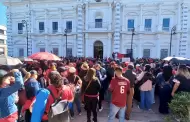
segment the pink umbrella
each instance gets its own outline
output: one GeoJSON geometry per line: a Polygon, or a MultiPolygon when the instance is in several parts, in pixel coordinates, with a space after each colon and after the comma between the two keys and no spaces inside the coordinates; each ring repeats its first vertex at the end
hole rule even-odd
{"type": "Polygon", "coordinates": [[[34,60],[61,60],[59,57],[51,53],[47,52],[40,52],[36,53],[28,57],[29,58],[30,58],[34,60]]]}

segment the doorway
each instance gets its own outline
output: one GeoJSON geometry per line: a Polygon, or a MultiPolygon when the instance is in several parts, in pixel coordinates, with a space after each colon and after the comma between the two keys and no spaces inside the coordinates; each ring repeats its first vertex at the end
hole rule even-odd
{"type": "Polygon", "coordinates": [[[94,44],[94,58],[98,58],[102,59],[103,57],[103,43],[100,41],[96,41],[94,44]]]}

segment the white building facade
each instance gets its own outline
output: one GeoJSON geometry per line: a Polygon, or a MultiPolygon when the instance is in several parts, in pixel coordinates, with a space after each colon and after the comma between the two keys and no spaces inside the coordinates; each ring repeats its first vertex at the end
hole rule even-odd
{"type": "Polygon", "coordinates": [[[0,55],[5,54],[3,55],[7,55],[7,47],[6,42],[7,38],[6,33],[7,28],[5,26],[1,25],[0,26],[0,55]]]}
{"type": "Polygon", "coordinates": [[[163,58],[170,55],[170,48],[171,50],[171,56],[175,56],[190,57],[190,32],[189,34],[190,26],[190,4],[189,0],[112,0],[38,0],[5,0],[4,4],[7,6],[7,33],[8,37],[7,41],[8,47],[8,55],[16,57],[21,57],[33,54],[33,53],[46,51],[51,52],[59,56],[66,56],[89,57],[110,57],[113,52],[119,52],[125,54],[131,52],[132,29],[135,28],[132,44],[133,54],[134,58],[146,57],[157,58],[163,58]],[[22,25],[22,20],[27,21],[27,27],[22,25]],[[171,37],[171,31],[173,27],[176,28],[172,32],[172,40],[171,37]],[[67,33],[65,33],[65,29],[67,29],[67,33]],[[28,44],[27,41],[27,34],[28,36],[28,44]]]}

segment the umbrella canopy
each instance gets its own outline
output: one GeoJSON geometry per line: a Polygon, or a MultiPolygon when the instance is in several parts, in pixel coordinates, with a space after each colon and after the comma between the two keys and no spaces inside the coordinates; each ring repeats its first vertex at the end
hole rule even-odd
{"type": "Polygon", "coordinates": [[[32,62],[33,60],[33,59],[25,57],[21,58],[18,58],[22,61],[27,62],[32,62]]]}
{"type": "Polygon", "coordinates": [[[13,66],[18,65],[23,63],[17,58],[15,58],[3,55],[0,55],[0,65],[9,66],[13,66]]]}
{"type": "Polygon", "coordinates": [[[36,53],[28,57],[29,58],[33,59],[34,60],[61,60],[59,57],[51,53],[45,52],[40,52],[36,53]]]}
{"type": "Polygon", "coordinates": [[[172,61],[173,63],[186,64],[190,65],[190,59],[181,57],[166,57],[168,58],[164,58],[163,60],[168,61],[172,61]]]}

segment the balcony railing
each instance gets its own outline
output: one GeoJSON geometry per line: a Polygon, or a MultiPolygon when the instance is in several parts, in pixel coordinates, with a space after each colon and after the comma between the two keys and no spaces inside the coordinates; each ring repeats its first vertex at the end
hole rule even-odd
{"type": "Polygon", "coordinates": [[[145,28],[144,30],[147,32],[151,32],[153,30],[150,28],[145,28]]]}
{"type": "Polygon", "coordinates": [[[39,33],[44,33],[46,31],[44,30],[39,30],[39,33]]]}
{"type": "Polygon", "coordinates": [[[135,28],[128,28],[127,30],[130,32],[135,28]]]}
{"type": "Polygon", "coordinates": [[[18,34],[23,34],[23,30],[18,30],[18,34]]]}
{"type": "Polygon", "coordinates": [[[163,32],[164,31],[168,31],[166,32],[170,31],[170,28],[168,27],[162,27],[163,32]]]}
{"type": "Polygon", "coordinates": [[[59,31],[57,30],[52,30],[52,33],[57,33],[59,31]]]}
{"type": "Polygon", "coordinates": [[[89,25],[89,29],[108,29],[108,23],[106,22],[90,22],[89,25]]]}

